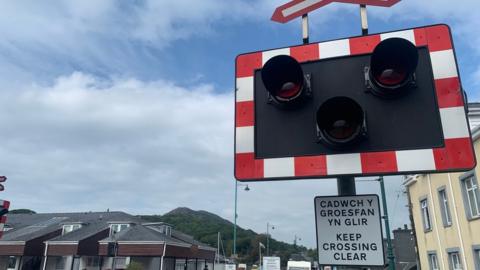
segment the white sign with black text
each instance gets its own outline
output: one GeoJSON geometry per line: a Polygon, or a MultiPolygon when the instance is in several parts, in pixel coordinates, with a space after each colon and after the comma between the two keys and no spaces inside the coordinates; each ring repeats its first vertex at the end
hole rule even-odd
{"type": "Polygon", "coordinates": [[[270,257],[267,256],[263,257],[263,270],[280,270],[280,257],[270,257]]]}
{"type": "Polygon", "coordinates": [[[318,259],[319,265],[339,265],[362,266],[381,266],[385,264],[383,246],[383,240],[379,199],[377,195],[360,195],[356,196],[321,196],[315,197],[315,207],[318,259]]]}

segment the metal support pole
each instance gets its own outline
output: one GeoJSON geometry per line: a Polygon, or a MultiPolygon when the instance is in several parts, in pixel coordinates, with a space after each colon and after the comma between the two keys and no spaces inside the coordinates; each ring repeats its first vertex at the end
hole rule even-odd
{"type": "Polygon", "coordinates": [[[259,266],[260,270],[262,270],[262,260],[261,247],[262,249],[261,245],[261,242],[259,242],[259,266]]]}
{"type": "Polygon", "coordinates": [[[236,257],[236,245],[237,227],[237,188],[238,182],[239,181],[235,180],[235,194],[234,211],[234,225],[233,242],[233,253],[232,255],[235,259],[236,257]]]}
{"type": "Polygon", "coordinates": [[[355,180],[355,178],[353,177],[341,177],[337,178],[337,185],[338,195],[356,195],[355,180]]]}
{"type": "Polygon", "coordinates": [[[269,224],[267,221],[267,242],[266,255],[269,256],[269,236],[270,238],[269,231],[269,224]]]}
{"type": "Polygon", "coordinates": [[[308,44],[309,42],[309,35],[308,18],[308,14],[304,14],[303,16],[302,14],[302,30],[303,44],[308,44]]]}
{"type": "Polygon", "coordinates": [[[368,35],[368,27],[367,12],[366,5],[360,5],[360,13],[361,21],[362,35],[368,35]]]}
{"type": "Polygon", "coordinates": [[[382,200],[384,216],[383,215],[384,220],[387,239],[387,257],[389,261],[389,270],[395,270],[395,257],[393,253],[392,243],[390,235],[390,229],[389,224],[387,207],[385,191],[383,176],[380,176],[378,180],[380,183],[382,200]]]}

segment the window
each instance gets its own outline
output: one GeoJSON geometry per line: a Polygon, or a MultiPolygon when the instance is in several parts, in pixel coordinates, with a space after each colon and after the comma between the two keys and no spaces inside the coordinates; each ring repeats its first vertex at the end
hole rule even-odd
{"type": "Polygon", "coordinates": [[[445,187],[442,187],[438,192],[439,198],[440,208],[442,212],[442,218],[444,227],[451,226],[452,224],[451,214],[450,211],[448,201],[448,199],[445,187]]]}
{"type": "Polygon", "coordinates": [[[90,267],[96,267],[100,266],[100,258],[98,257],[87,257],[87,266],[90,267]]]}
{"type": "Polygon", "coordinates": [[[474,245],[473,248],[473,253],[475,268],[476,270],[480,270],[480,245],[474,245]]]}
{"type": "Polygon", "coordinates": [[[187,263],[185,259],[177,259],[175,262],[175,270],[185,270],[185,269],[187,265],[187,263]]]}
{"type": "Polygon", "coordinates": [[[57,270],[61,270],[65,269],[66,259],[65,257],[57,257],[56,260],[55,269],[57,270]]]}
{"type": "Polygon", "coordinates": [[[111,224],[110,227],[110,235],[116,234],[117,233],[129,227],[129,224],[111,224]]]}
{"type": "Polygon", "coordinates": [[[478,185],[477,180],[474,174],[471,174],[462,180],[464,200],[465,200],[467,215],[469,219],[473,218],[480,217],[480,197],[478,185]]]}
{"type": "Polygon", "coordinates": [[[431,226],[430,215],[428,205],[428,200],[425,198],[420,201],[421,212],[423,221],[424,229],[425,231],[429,231],[433,228],[431,226]]]}
{"type": "Polygon", "coordinates": [[[116,257],[115,260],[115,268],[118,269],[125,269],[127,266],[127,258],[125,257],[116,257]]]}
{"type": "Polygon", "coordinates": [[[8,259],[8,264],[7,269],[16,269],[17,259],[15,256],[10,256],[8,259]]]}
{"type": "Polygon", "coordinates": [[[68,233],[76,230],[81,228],[82,225],[80,224],[65,224],[67,225],[63,225],[62,235],[64,235],[68,233]]]}
{"type": "Polygon", "coordinates": [[[439,270],[438,260],[437,257],[436,253],[433,252],[428,254],[428,258],[430,267],[430,270],[439,270]]]}
{"type": "Polygon", "coordinates": [[[450,268],[453,270],[461,270],[462,268],[461,260],[460,257],[459,252],[451,252],[447,254],[449,255],[449,260],[450,268]]]}

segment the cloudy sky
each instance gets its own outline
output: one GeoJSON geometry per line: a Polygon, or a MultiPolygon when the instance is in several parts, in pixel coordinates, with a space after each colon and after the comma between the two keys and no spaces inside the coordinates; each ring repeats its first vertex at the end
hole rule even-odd
{"type": "MultiPolygon", "coordinates": [[[[234,58],[241,53],[289,46],[301,43],[300,23],[298,19],[286,24],[278,24],[269,20],[276,6],[283,4],[285,0],[207,0],[69,1],[0,1],[0,152],[0,174],[9,177],[2,198],[11,200],[11,208],[28,208],[41,212],[121,210],[135,214],[162,214],[180,206],[210,211],[232,221],[234,211],[233,144],[233,118],[234,58]]],[[[275,225],[272,237],[292,243],[295,235],[302,238],[300,243],[310,247],[315,245],[313,198],[317,195],[336,195],[336,182],[332,180],[299,180],[293,181],[251,183],[249,193],[238,188],[238,225],[260,232],[266,232],[267,222],[275,225]]],[[[471,101],[479,101],[480,73],[480,15],[480,0],[452,0],[422,1],[404,0],[392,8],[369,8],[369,26],[372,33],[447,22],[452,29],[463,85],[471,101]]],[[[311,41],[320,41],[358,35],[360,31],[358,6],[334,3],[310,14],[311,41]]],[[[402,190],[402,177],[386,177],[388,204],[394,228],[408,222],[405,196],[402,190]]],[[[378,182],[358,181],[357,193],[379,193],[378,182]]]]}

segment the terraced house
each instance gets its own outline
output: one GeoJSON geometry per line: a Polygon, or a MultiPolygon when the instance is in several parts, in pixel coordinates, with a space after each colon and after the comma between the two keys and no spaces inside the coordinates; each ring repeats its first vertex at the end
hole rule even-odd
{"type": "Polygon", "coordinates": [[[462,269],[471,270],[480,270],[480,192],[479,185],[480,167],[478,163],[480,159],[480,103],[469,103],[469,118],[476,156],[477,164],[476,168],[467,172],[440,174],[427,174],[411,176],[407,178],[405,183],[410,199],[411,213],[413,218],[419,258],[421,269],[442,270],[458,270],[462,269]]]}
{"type": "Polygon", "coordinates": [[[5,231],[0,243],[0,269],[16,270],[21,269],[59,270],[64,269],[84,269],[88,270],[99,269],[126,269],[129,264],[138,264],[142,269],[161,270],[214,270],[213,262],[215,258],[215,249],[197,241],[190,236],[175,230],[171,225],[164,223],[148,223],[137,217],[121,212],[90,212],[86,213],[17,214],[8,215],[5,231]]]}

